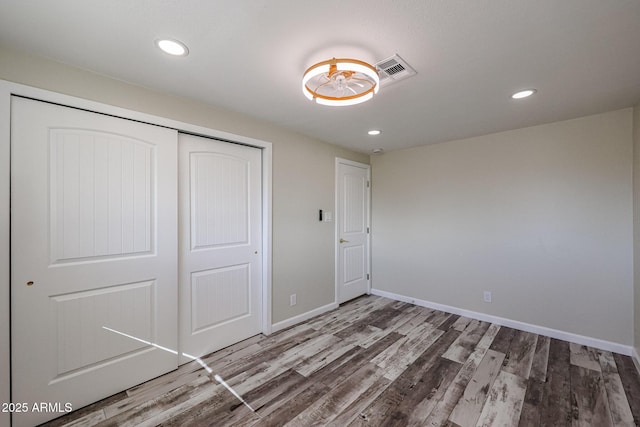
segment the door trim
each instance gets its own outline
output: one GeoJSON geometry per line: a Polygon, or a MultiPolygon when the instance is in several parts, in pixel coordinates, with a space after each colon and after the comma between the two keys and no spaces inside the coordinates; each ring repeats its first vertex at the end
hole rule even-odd
{"type": "MultiPolygon", "coordinates": [[[[334,191],[335,195],[334,213],[335,211],[334,222],[334,249],[335,253],[334,278],[334,303],[339,305],[339,289],[340,285],[339,276],[339,250],[340,246],[339,241],[340,236],[339,223],[340,208],[339,197],[339,165],[341,164],[363,168],[367,170],[367,179],[370,184],[371,180],[371,165],[337,157],[335,159],[335,187],[334,191]]],[[[367,226],[371,228],[371,185],[367,190],[367,226]]],[[[371,260],[372,262],[371,251],[371,231],[367,235],[367,252],[366,256],[368,260],[369,270],[370,275],[372,270],[371,260]]],[[[371,275],[367,283],[367,294],[371,294],[371,275]]]]}
{"type": "MultiPolygon", "coordinates": [[[[263,312],[262,331],[266,336],[272,332],[271,296],[272,292],[272,255],[271,251],[272,231],[272,143],[265,141],[208,128],[158,116],[114,106],[7,81],[0,79],[0,385],[0,402],[11,402],[10,327],[10,198],[10,144],[11,96],[15,95],[77,108],[170,128],[183,132],[260,148],[262,153],[262,200],[263,244],[262,251],[263,271],[263,312]]],[[[0,413],[0,425],[9,425],[9,413],[0,413]]]]}

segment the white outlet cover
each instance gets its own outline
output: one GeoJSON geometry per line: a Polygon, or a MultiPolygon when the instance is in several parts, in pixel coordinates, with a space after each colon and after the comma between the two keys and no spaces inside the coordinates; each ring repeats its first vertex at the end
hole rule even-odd
{"type": "Polygon", "coordinates": [[[484,291],[484,296],[483,294],[484,302],[490,303],[492,300],[492,293],[489,291],[484,291]]]}
{"type": "Polygon", "coordinates": [[[327,222],[331,222],[332,220],[332,212],[328,211],[324,212],[324,221],[327,222]]]}

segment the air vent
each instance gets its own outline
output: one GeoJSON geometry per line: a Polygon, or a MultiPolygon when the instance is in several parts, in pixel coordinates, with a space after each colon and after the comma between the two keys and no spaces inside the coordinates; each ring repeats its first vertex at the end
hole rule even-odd
{"type": "Polygon", "coordinates": [[[380,87],[385,86],[412,76],[416,74],[416,71],[409,65],[397,54],[393,56],[374,64],[378,70],[380,81],[380,87]]]}

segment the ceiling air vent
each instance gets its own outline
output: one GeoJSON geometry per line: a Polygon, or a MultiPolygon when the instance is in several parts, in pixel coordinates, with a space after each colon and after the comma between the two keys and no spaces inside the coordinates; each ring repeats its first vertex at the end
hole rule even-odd
{"type": "Polygon", "coordinates": [[[416,74],[416,71],[397,54],[379,62],[374,65],[378,70],[380,81],[380,86],[382,87],[407,78],[416,74]]]}

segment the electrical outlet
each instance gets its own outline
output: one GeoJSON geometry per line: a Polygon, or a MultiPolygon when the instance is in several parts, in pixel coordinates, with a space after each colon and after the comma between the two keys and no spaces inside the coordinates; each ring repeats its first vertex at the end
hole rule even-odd
{"type": "Polygon", "coordinates": [[[297,303],[297,295],[295,294],[291,294],[290,297],[290,306],[295,306],[297,303]]]}
{"type": "Polygon", "coordinates": [[[491,291],[484,291],[483,296],[484,302],[489,303],[493,302],[492,301],[492,295],[491,291]]]}

